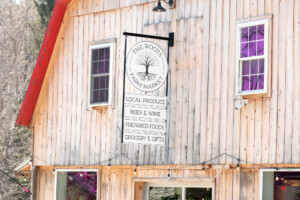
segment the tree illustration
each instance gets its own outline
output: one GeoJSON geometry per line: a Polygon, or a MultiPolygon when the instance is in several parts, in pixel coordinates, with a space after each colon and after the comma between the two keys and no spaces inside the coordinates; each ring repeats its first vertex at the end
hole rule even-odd
{"type": "Polygon", "coordinates": [[[137,60],[136,59],[136,64],[141,65],[145,67],[145,72],[138,72],[137,74],[139,78],[143,81],[150,81],[154,79],[158,75],[154,73],[150,73],[149,70],[150,67],[155,67],[157,64],[157,59],[155,55],[149,52],[145,52],[145,53],[140,54],[137,60]]]}

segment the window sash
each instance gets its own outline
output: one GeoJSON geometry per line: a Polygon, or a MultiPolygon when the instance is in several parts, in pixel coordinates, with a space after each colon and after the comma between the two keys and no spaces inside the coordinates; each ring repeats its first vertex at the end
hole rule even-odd
{"type": "Polygon", "coordinates": [[[263,94],[267,93],[268,87],[267,89],[269,76],[268,75],[268,59],[269,51],[268,47],[269,33],[269,24],[268,19],[264,19],[262,20],[255,21],[249,22],[245,22],[238,24],[237,25],[237,66],[236,71],[237,69],[236,76],[236,95],[244,95],[259,94],[263,94]],[[241,32],[242,28],[244,28],[252,26],[257,26],[260,25],[264,25],[264,55],[255,56],[247,57],[241,57],[241,32]],[[243,67],[242,65],[243,61],[259,60],[260,59],[264,59],[264,89],[250,90],[243,91],[242,88],[243,87],[242,82],[243,75],[242,74],[243,67]]]}
{"type": "Polygon", "coordinates": [[[265,92],[265,88],[267,83],[266,70],[266,64],[265,55],[264,57],[255,59],[247,59],[239,61],[239,80],[238,78],[240,89],[240,94],[252,94],[263,93],[265,92]],[[243,78],[244,76],[248,76],[250,77],[255,75],[264,75],[264,85],[263,89],[247,90],[243,90],[243,78]],[[248,75],[243,75],[243,62],[246,61],[261,60],[259,59],[264,59],[264,73],[259,73],[259,69],[258,67],[258,72],[254,74],[253,72],[253,75],[250,71],[248,75]]]}
{"type": "Polygon", "coordinates": [[[108,41],[105,43],[95,44],[91,44],[90,47],[90,54],[89,81],[89,88],[88,101],[88,105],[89,107],[102,106],[106,106],[111,104],[112,94],[112,70],[114,55],[114,42],[112,41],[108,41]],[[109,72],[93,74],[92,72],[93,70],[93,63],[96,62],[100,62],[100,60],[92,60],[93,56],[93,54],[92,56],[93,50],[98,49],[107,48],[109,47],[110,52],[109,59],[104,59],[104,61],[110,60],[109,61],[109,72]],[[106,75],[109,79],[108,84],[108,101],[102,102],[94,102],[94,79],[98,77],[105,77],[106,75]]]}
{"type": "Polygon", "coordinates": [[[91,95],[91,104],[99,103],[106,104],[104,103],[109,103],[109,94],[110,84],[108,80],[108,88],[107,86],[105,87],[100,87],[96,89],[95,88],[95,78],[104,77],[108,77],[108,79],[110,78],[108,73],[105,74],[107,75],[101,74],[92,75],[91,82],[91,91],[90,89],[91,95]],[[97,91],[106,91],[104,90],[108,90],[108,96],[107,101],[104,101],[94,102],[94,92],[97,91]]]}

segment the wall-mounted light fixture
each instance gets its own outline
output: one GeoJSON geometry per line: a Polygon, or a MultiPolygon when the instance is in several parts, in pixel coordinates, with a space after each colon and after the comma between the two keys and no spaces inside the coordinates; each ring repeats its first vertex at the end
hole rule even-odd
{"type": "MultiPolygon", "coordinates": [[[[153,11],[156,12],[165,12],[166,10],[163,6],[162,8],[161,1],[162,0],[158,0],[157,6],[153,8],[153,11]]],[[[170,1],[163,0],[165,3],[169,5],[169,8],[175,8],[175,2],[172,0],[168,0],[170,1]]]]}

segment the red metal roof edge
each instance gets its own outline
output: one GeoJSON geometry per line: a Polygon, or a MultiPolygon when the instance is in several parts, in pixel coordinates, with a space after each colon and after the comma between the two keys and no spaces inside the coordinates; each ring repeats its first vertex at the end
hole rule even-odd
{"type": "Polygon", "coordinates": [[[66,9],[68,5],[72,0],[57,0],[54,7],[52,14],[42,45],[31,79],[24,99],[16,121],[17,125],[29,126],[33,115],[42,86],[48,67],[58,35],[65,13],[66,9]]]}

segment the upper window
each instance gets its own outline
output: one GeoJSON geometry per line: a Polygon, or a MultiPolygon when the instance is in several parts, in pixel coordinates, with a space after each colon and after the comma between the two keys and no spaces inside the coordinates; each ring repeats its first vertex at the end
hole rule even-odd
{"type": "Polygon", "coordinates": [[[260,20],[260,21],[241,23],[237,25],[238,33],[238,55],[237,78],[237,95],[260,94],[267,93],[267,89],[268,77],[267,75],[268,71],[268,20],[260,20]]]}
{"type": "Polygon", "coordinates": [[[97,199],[98,191],[98,170],[56,170],[56,189],[55,187],[56,192],[55,199],[57,200],[80,199],[98,200],[97,199]]]}
{"type": "Polygon", "coordinates": [[[90,98],[89,100],[90,106],[106,105],[111,104],[112,75],[113,53],[113,49],[114,43],[106,43],[104,44],[90,45],[91,64],[90,75],[90,98]]]}

